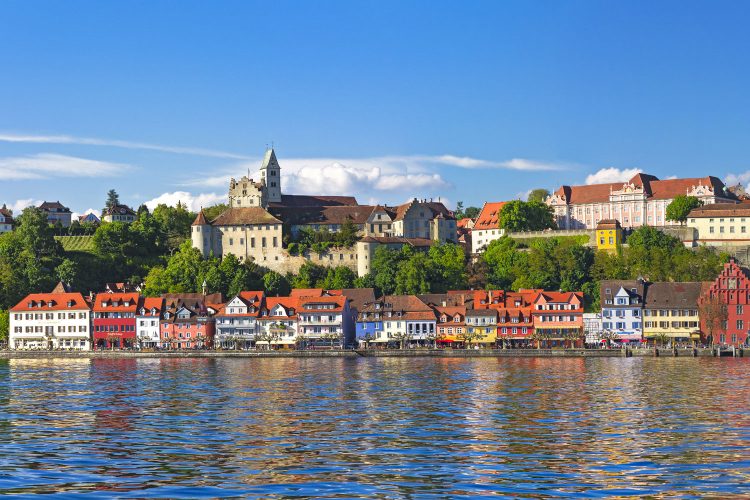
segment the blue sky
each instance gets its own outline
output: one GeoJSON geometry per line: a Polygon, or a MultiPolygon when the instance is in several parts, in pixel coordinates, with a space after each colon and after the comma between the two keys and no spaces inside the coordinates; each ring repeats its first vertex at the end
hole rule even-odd
{"type": "Polygon", "coordinates": [[[444,1],[103,2],[0,1],[0,201],[16,208],[44,199],[59,200],[78,212],[102,207],[107,189],[116,188],[125,203],[186,200],[195,208],[223,199],[228,177],[256,171],[266,145],[273,142],[282,168],[285,193],[355,194],[360,202],[401,202],[416,195],[472,204],[522,197],[529,189],[624,178],[636,168],[661,177],[716,175],[734,182],[749,183],[750,63],[750,2],[444,1]]]}

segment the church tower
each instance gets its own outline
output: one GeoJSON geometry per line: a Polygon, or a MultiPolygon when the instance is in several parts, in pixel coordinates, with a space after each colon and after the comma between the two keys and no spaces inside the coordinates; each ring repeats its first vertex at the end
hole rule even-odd
{"type": "Polygon", "coordinates": [[[282,199],[281,194],[281,187],[280,168],[273,147],[266,150],[261,170],[261,182],[265,188],[267,203],[281,203],[282,199]]]}

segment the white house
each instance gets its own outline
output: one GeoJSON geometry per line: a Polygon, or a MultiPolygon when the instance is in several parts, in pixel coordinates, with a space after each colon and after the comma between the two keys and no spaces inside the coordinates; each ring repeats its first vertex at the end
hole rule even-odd
{"type": "Polygon", "coordinates": [[[505,234],[505,230],[501,228],[499,219],[502,208],[506,202],[485,202],[485,203],[471,230],[471,235],[472,253],[476,254],[484,251],[491,242],[500,238],[505,234]]]}
{"type": "Polygon", "coordinates": [[[160,340],[160,321],[164,306],[164,298],[149,297],[147,298],[141,298],[136,318],[136,337],[140,346],[147,348],[158,347],[160,340]]]}
{"type": "Polygon", "coordinates": [[[333,296],[303,297],[299,298],[298,318],[298,333],[307,346],[344,346],[353,341],[353,320],[349,311],[349,301],[345,296],[333,296]]]}
{"type": "Polygon", "coordinates": [[[602,311],[602,332],[615,332],[620,341],[627,342],[640,342],[643,337],[643,322],[642,313],[644,305],[645,285],[644,280],[605,280],[600,282],[600,299],[602,311]]]}
{"type": "Polygon", "coordinates": [[[54,349],[91,350],[91,308],[80,293],[61,293],[30,294],[10,310],[10,324],[9,345],[10,349],[54,349]]]}
{"type": "Polygon", "coordinates": [[[215,346],[224,348],[247,347],[255,342],[256,336],[259,332],[259,327],[257,320],[260,313],[265,292],[259,291],[243,291],[220,308],[216,315],[216,334],[214,342],[215,346]]]}
{"type": "Polygon", "coordinates": [[[294,297],[266,297],[265,304],[260,315],[257,319],[257,323],[259,327],[259,334],[257,338],[256,345],[266,345],[270,344],[275,347],[292,348],[296,343],[298,339],[298,318],[297,313],[298,303],[298,299],[294,297]]]}
{"type": "Polygon", "coordinates": [[[0,234],[7,232],[12,231],[13,227],[13,220],[12,213],[4,203],[0,209],[0,234]]]}

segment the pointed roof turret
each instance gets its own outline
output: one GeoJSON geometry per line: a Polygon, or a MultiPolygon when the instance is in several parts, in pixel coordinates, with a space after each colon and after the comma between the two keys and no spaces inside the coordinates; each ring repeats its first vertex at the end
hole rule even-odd
{"type": "Polygon", "coordinates": [[[202,225],[209,225],[206,219],[204,214],[203,209],[201,209],[198,214],[196,218],[192,224],[193,226],[202,225]]]}
{"type": "Polygon", "coordinates": [[[273,148],[268,148],[265,153],[261,169],[265,169],[269,167],[273,167],[280,168],[273,148]]]}

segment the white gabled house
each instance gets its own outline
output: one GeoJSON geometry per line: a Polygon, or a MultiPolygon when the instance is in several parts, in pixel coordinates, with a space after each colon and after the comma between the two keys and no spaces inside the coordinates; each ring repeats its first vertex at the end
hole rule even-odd
{"type": "Polygon", "coordinates": [[[259,332],[258,318],[263,304],[264,292],[260,291],[243,291],[231,299],[223,306],[219,310],[216,315],[216,333],[214,346],[224,348],[245,348],[254,345],[256,337],[259,332]]]}
{"type": "Polygon", "coordinates": [[[56,349],[91,350],[91,307],[80,293],[52,293],[30,294],[10,310],[9,348],[18,350],[33,349],[56,349]]]}

